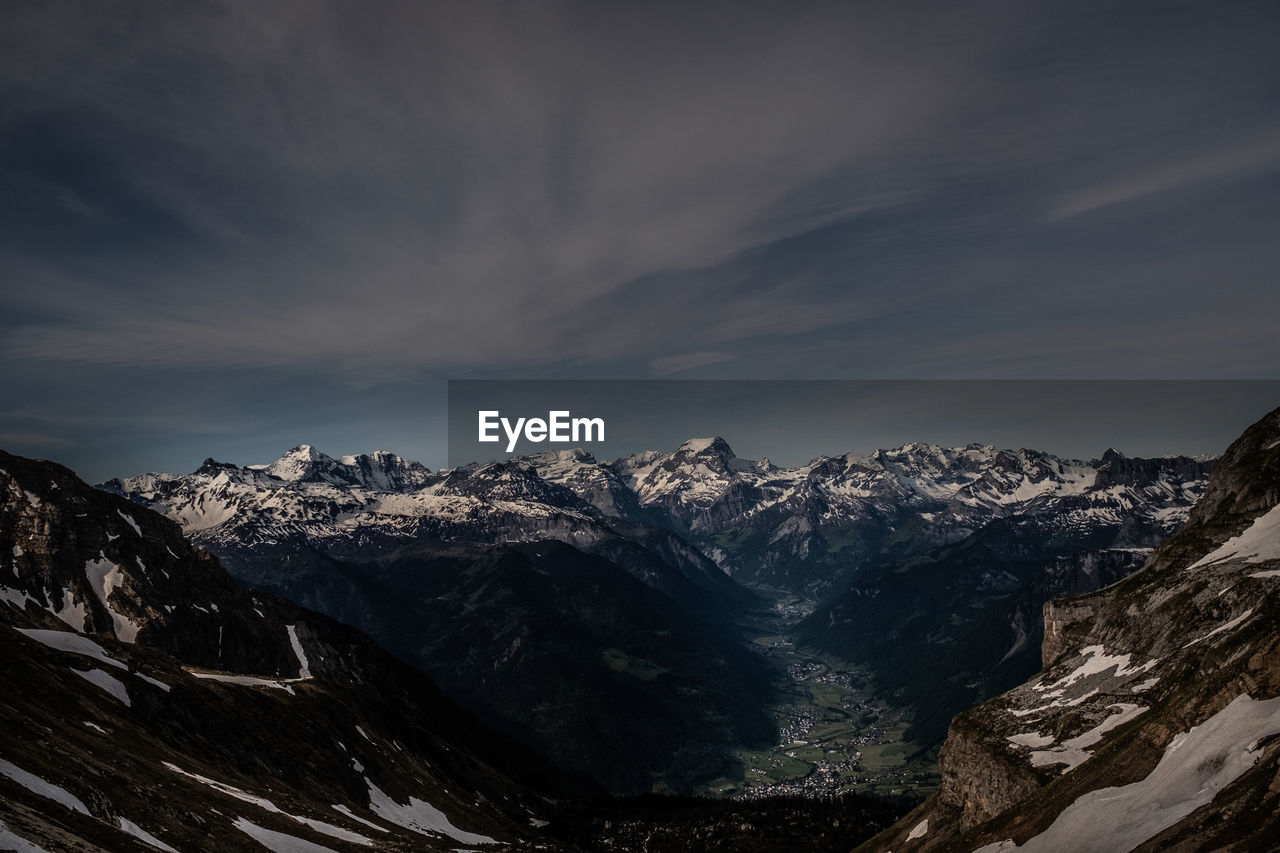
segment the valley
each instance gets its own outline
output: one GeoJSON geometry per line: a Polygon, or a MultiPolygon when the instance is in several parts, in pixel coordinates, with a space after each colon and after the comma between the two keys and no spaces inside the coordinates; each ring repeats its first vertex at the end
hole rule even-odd
{"type": "Polygon", "coordinates": [[[939,782],[935,750],[922,749],[905,738],[910,722],[908,713],[876,696],[868,670],[853,667],[839,658],[797,644],[791,636],[796,625],[814,611],[817,603],[783,590],[758,587],[753,590],[765,597],[770,606],[750,613],[742,626],[754,649],[772,663],[781,676],[769,709],[777,724],[778,742],[766,748],[740,748],[733,753],[742,772],[708,781],[698,791],[704,795],[745,799],[781,796],[827,797],[852,792],[918,800],[935,791],[939,782]]]}

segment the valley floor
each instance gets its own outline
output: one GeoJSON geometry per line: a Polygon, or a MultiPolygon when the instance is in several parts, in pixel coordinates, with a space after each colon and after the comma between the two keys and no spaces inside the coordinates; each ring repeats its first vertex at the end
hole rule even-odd
{"type": "Polygon", "coordinates": [[[923,799],[939,785],[936,750],[921,752],[917,745],[902,738],[910,722],[902,711],[874,695],[866,673],[833,656],[795,645],[791,637],[792,628],[813,611],[815,604],[782,590],[755,588],[771,602],[771,608],[754,613],[742,628],[757,651],[772,661],[783,676],[778,686],[779,701],[770,709],[779,723],[779,742],[766,748],[738,750],[742,771],[741,778],[722,777],[707,784],[700,793],[743,799],[785,795],[819,797],[848,792],[923,799]]]}

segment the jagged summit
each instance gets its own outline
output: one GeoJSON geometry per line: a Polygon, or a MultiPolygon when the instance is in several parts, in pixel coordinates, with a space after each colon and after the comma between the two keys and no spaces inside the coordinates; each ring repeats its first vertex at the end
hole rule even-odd
{"type": "Polygon", "coordinates": [[[220,472],[228,470],[235,470],[239,467],[231,463],[220,462],[211,457],[207,457],[196,470],[193,475],[207,474],[216,476],[220,472]]]}
{"type": "Polygon", "coordinates": [[[695,438],[683,442],[676,452],[696,455],[708,453],[729,457],[735,456],[733,450],[724,438],[717,436],[709,438],[695,438]]]}

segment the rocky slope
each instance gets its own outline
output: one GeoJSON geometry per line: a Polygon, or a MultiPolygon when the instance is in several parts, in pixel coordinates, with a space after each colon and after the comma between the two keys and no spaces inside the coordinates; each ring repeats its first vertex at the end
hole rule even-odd
{"type": "Polygon", "coordinates": [[[441,695],[424,677],[382,651],[363,634],[263,593],[242,591],[210,555],[189,546],[176,524],[121,498],[90,488],[61,466],[0,454],[0,708],[0,849],[88,850],[412,850],[533,846],[546,841],[534,825],[556,806],[551,797],[579,791],[521,746],[489,730],[441,695]]]}
{"type": "Polygon", "coordinates": [[[1274,850],[1280,843],[1280,582],[1280,410],[1276,410],[1248,429],[1224,454],[1184,527],[1156,550],[1143,569],[1106,589],[1045,605],[1044,670],[1024,684],[955,718],[942,751],[943,786],[939,794],[862,849],[906,851],[1007,850],[1047,851],[1274,850]]]}

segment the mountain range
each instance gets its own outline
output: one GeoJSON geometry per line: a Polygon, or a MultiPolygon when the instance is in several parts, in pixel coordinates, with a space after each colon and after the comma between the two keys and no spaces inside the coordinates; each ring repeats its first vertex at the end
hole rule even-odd
{"type": "Polygon", "coordinates": [[[580,448],[434,472],[387,452],[332,458],[302,444],[269,465],[240,466],[208,460],[191,475],[145,474],[101,486],[177,520],[194,542],[218,555],[235,578],[362,628],[488,722],[528,742],[565,768],[583,772],[615,791],[693,790],[699,780],[742,774],[728,756],[736,746],[769,743],[776,725],[764,711],[780,674],[743,646],[737,625],[744,611],[764,605],[754,590],[773,587],[825,601],[800,634],[806,642],[870,670],[896,702],[916,713],[912,739],[923,749],[939,741],[952,714],[1020,681],[1035,667],[1040,605],[1050,595],[1091,590],[1138,568],[1148,549],[1176,529],[1203,488],[1211,462],[1180,457],[1139,461],[1111,451],[1092,463],[974,444],[959,449],[912,444],[867,455],[826,456],[794,469],[737,457],[725,440],[713,437],[602,464],[580,448]],[[643,748],[627,732],[645,732],[643,748]],[[950,679],[937,690],[938,668],[950,679]]]}
{"type": "Polygon", "coordinates": [[[6,714],[0,745],[0,843],[19,849],[478,849],[497,844],[555,849],[847,849],[893,819],[893,805],[855,799],[823,810],[796,800],[758,807],[590,800],[593,784],[546,763],[572,764],[544,744],[584,742],[578,767],[622,790],[655,784],[673,790],[704,773],[724,773],[725,745],[769,734],[729,705],[764,706],[775,672],[744,648],[737,625],[770,600],[769,574],[820,600],[791,636],[829,654],[879,658],[876,680],[910,704],[943,706],[976,696],[946,727],[939,791],[859,850],[1272,850],[1280,840],[1280,603],[1280,409],[1248,429],[1218,460],[1126,458],[1112,450],[1090,463],[975,446],[951,450],[912,445],[863,457],[830,457],[792,470],[736,458],[721,439],[601,464],[579,450],[436,472],[386,453],[333,459],[302,445],[271,465],[243,467],[208,461],[193,475],[145,475],[89,488],[61,466],[0,454],[0,553],[13,556],[0,589],[6,714]],[[534,735],[489,709],[516,739],[499,734],[445,696],[480,707],[509,692],[512,709],[543,701],[543,689],[570,697],[555,719],[579,706],[595,728],[534,735]],[[271,593],[274,587],[357,617],[388,621],[406,647],[383,652],[376,639],[271,593]],[[604,754],[652,733],[671,751],[611,780],[604,754]],[[1028,654],[1034,671],[1006,689],[998,686],[1028,654]],[[807,517],[809,553],[787,552],[807,517]],[[227,555],[234,577],[190,540],[227,555]],[[423,673],[454,672],[443,693],[423,673]],[[859,547],[832,534],[857,528],[859,547]],[[610,731],[611,701],[625,703],[610,731]]]}

